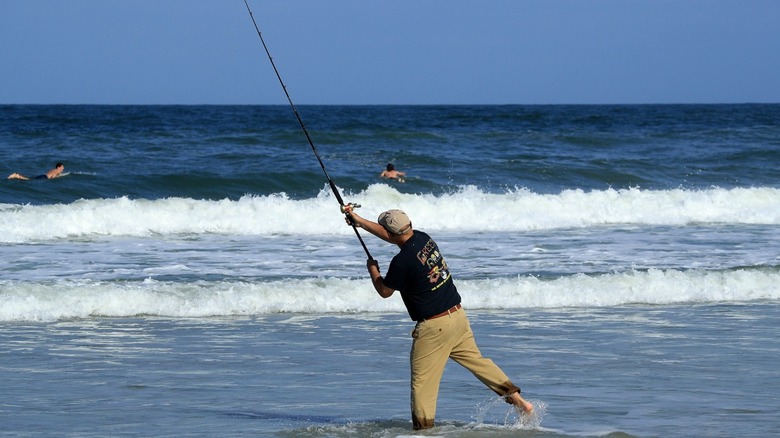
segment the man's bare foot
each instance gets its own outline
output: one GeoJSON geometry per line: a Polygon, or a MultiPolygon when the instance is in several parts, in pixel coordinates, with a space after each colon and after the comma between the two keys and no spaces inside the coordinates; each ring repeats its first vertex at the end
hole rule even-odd
{"type": "Polygon", "coordinates": [[[519,392],[515,392],[510,395],[506,397],[507,401],[515,406],[519,410],[523,413],[527,414],[531,414],[534,409],[533,405],[522,397],[519,392]]]}

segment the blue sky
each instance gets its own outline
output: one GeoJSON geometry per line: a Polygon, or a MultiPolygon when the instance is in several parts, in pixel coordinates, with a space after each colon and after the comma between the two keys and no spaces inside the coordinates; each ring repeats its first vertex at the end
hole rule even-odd
{"type": "MultiPolygon", "coordinates": [[[[780,0],[250,0],[249,4],[295,104],[461,104],[704,103],[780,102],[780,0]]],[[[0,0],[0,103],[83,104],[287,104],[261,45],[242,0],[0,0]]]]}

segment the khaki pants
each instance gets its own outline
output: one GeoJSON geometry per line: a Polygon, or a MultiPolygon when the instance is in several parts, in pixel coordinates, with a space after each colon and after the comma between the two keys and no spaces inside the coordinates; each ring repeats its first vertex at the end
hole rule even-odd
{"type": "Polygon", "coordinates": [[[519,391],[518,387],[513,384],[501,369],[488,358],[482,357],[473,335],[465,310],[462,308],[445,316],[418,323],[412,333],[413,341],[410,357],[411,367],[411,406],[414,429],[433,428],[440,382],[448,357],[452,359],[470,371],[484,384],[499,395],[504,396],[519,391]]]}

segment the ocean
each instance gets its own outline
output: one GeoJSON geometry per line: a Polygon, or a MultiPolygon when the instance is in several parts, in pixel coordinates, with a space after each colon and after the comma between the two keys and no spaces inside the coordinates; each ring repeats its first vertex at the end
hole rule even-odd
{"type": "MultiPolygon", "coordinates": [[[[457,364],[450,362],[443,377],[435,429],[417,433],[410,429],[408,356],[413,326],[398,295],[383,300],[373,291],[365,267],[367,254],[346,222],[316,157],[289,106],[156,106],[0,105],[0,291],[0,436],[28,436],[529,437],[773,436],[780,434],[780,339],[780,104],[708,105],[301,106],[297,108],[326,169],[345,201],[360,204],[359,214],[372,219],[385,210],[399,207],[438,242],[461,294],[482,352],[503,369],[537,408],[533,417],[521,417],[457,364]],[[12,172],[36,177],[58,162],[64,162],[66,176],[51,180],[7,180],[12,172]],[[378,178],[388,162],[408,174],[404,183],[378,178]]],[[[397,249],[361,231],[367,250],[384,271],[397,249]]]]}

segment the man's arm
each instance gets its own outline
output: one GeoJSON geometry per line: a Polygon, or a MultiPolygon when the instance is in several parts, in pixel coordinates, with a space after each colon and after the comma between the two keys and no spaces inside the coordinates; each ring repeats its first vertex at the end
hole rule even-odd
{"type": "Polygon", "coordinates": [[[383,279],[380,273],[379,265],[377,261],[370,258],[367,262],[367,266],[370,277],[375,289],[379,295],[383,298],[387,298],[393,295],[396,290],[386,287],[383,283],[383,279]]]}
{"type": "Polygon", "coordinates": [[[389,243],[395,243],[392,239],[392,237],[388,231],[378,223],[363,218],[356,213],[354,211],[350,205],[344,205],[344,212],[347,216],[348,221],[350,218],[356,226],[364,229],[379,238],[389,243]]]}

